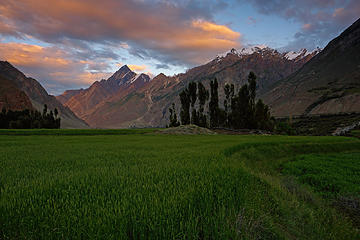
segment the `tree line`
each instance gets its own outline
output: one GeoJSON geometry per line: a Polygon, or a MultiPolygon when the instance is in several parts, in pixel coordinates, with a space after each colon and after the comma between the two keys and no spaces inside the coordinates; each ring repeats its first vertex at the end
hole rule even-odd
{"type": "Polygon", "coordinates": [[[223,103],[224,109],[219,106],[218,83],[216,78],[210,82],[210,93],[201,82],[190,82],[188,86],[179,94],[181,104],[180,117],[180,122],[178,121],[174,102],[169,110],[170,114],[170,118],[169,127],[175,127],[181,125],[194,124],[203,127],[212,128],[223,127],[235,129],[252,129],[273,130],[274,126],[274,121],[270,114],[270,110],[268,106],[264,104],[261,99],[256,100],[256,75],[251,71],[248,76],[248,83],[242,86],[236,94],[234,84],[225,84],[224,89],[225,98],[223,103]],[[208,100],[208,113],[205,113],[205,105],[208,100]]]}
{"type": "Polygon", "coordinates": [[[42,113],[36,110],[32,110],[26,109],[21,111],[17,111],[7,110],[3,108],[0,114],[0,129],[32,129],[39,128],[56,129],[60,128],[61,119],[58,115],[58,111],[55,107],[54,111],[50,110],[48,113],[48,108],[45,103],[44,108],[42,113]]]}

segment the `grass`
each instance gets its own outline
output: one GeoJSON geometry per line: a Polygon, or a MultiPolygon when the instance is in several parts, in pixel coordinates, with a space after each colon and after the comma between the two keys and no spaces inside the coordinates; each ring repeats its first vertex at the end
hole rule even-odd
{"type": "Polygon", "coordinates": [[[323,196],[329,198],[335,198],[339,196],[350,195],[355,195],[360,198],[360,153],[333,153],[331,154],[310,154],[297,156],[293,161],[286,163],[283,172],[284,174],[296,176],[299,181],[312,187],[317,192],[323,196]]]}
{"type": "Polygon", "coordinates": [[[295,181],[288,181],[288,176],[298,176],[292,173],[284,174],[286,164],[295,163],[304,155],[321,157],[324,152],[336,158],[337,154],[359,154],[360,141],[354,138],[336,137],[239,136],[217,135],[186,136],[145,134],[139,130],[104,131],[94,132],[66,130],[66,134],[54,131],[55,135],[42,135],[38,130],[21,132],[17,135],[0,134],[0,239],[66,239],[70,238],[131,239],[359,239],[359,227],[350,215],[328,204],[327,199],[322,197],[316,188],[311,188],[294,177],[295,181]]]}

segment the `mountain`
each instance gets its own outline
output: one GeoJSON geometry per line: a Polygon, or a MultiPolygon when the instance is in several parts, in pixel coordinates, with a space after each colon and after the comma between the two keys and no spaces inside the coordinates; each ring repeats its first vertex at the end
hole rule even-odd
{"type": "Polygon", "coordinates": [[[8,62],[4,61],[0,61],[0,87],[1,91],[0,103],[2,98],[8,99],[5,105],[11,109],[17,110],[26,109],[24,108],[32,109],[34,108],[42,112],[44,104],[47,104],[48,109],[58,109],[61,120],[61,128],[88,128],[87,124],[76,116],[69,108],[65,107],[53,96],[48,94],[44,88],[35,79],[27,77],[24,74],[14,67],[8,62]]]}
{"type": "MultiPolygon", "coordinates": [[[[219,80],[220,89],[227,83],[234,83],[237,87],[247,82],[247,77],[250,71],[254,71],[258,75],[259,91],[266,92],[275,82],[288,76],[297,70],[312,57],[317,54],[318,50],[310,52],[302,50],[298,53],[281,53],[273,49],[263,46],[255,46],[238,50],[233,49],[218,56],[207,64],[190,69],[185,73],[172,76],[167,76],[160,74],[151,80],[146,74],[138,75],[130,70],[126,65],[122,67],[108,79],[93,83],[88,89],[80,90],[77,94],[71,95],[76,92],[67,92],[57,97],[61,101],[68,99],[63,103],[84,120],[92,127],[109,128],[164,126],[168,123],[168,109],[173,101],[179,106],[179,94],[190,81],[201,81],[209,89],[209,81],[215,78],[219,80]]],[[[219,91],[221,100],[223,91],[219,91]]]]}
{"type": "Polygon", "coordinates": [[[142,87],[150,81],[150,77],[144,73],[139,75],[129,69],[127,65],[124,65],[116,72],[112,76],[106,80],[97,81],[88,88],[86,89],[66,91],[61,95],[56,98],[73,111],[80,117],[95,127],[108,127],[101,124],[93,124],[96,122],[101,122],[105,115],[97,114],[98,109],[109,103],[113,102],[117,99],[126,96],[142,87]]]}
{"type": "Polygon", "coordinates": [[[322,51],[309,61],[300,69],[288,77],[277,83],[263,96],[266,103],[270,105],[272,109],[272,113],[277,116],[283,116],[309,114],[323,114],[347,112],[360,112],[360,19],[359,19],[336,38],[331,41],[322,51]]]}

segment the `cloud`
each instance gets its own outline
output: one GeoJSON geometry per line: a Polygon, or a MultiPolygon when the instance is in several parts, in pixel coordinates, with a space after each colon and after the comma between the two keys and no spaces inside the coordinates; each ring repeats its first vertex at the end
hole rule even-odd
{"type": "Polygon", "coordinates": [[[26,44],[18,43],[0,43],[0,58],[8,61],[18,66],[29,67],[37,67],[41,66],[45,68],[51,68],[64,69],[68,67],[71,63],[71,61],[67,59],[67,54],[58,49],[53,47],[47,48],[35,45],[26,44]]]}
{"type": "Polygon", "coordinates": [[[171,69],[169,68],[171,67],[166,64],[156,64],[155,67],[157,69],[171,69]]]}
{"type": "Polygon", "coordinates": [[[162,60],[166,59],[174,63],[181,63],[185,65],[192,65],[202,63],[218,53],[240,45],[240,34],[232,30],[227,26],[215,23],[212,19],[213,13],[227,6],[226,1],[215,0],[203,1],[160,1],[102,0],[53,1],[50,5],[48,0],[24,0],[20,1],[4,0],[0,4],[0,17],[6,22],[6,29],[0,26],[0,32],[4,35],[20,35],[29,34],[43,41],[51,43],[63,43],[68,39],[107,45],[108,43],[121,45],[135,55],[147,58],[151,57],[162,60]],[[140,52],[141,48],[146,50],[140,52]],[[194,58],[194,54],[199,57],[194,58]]]}
{"type": "Polygon", "coordinates": [[[132,71],[139,72],[143,72],[148,69],[148,66],[144,65],[128,65],[128,66],[132,71]]]}
{"type": "MultiPolygon", "coordinates": [[[[301,24],[302,26],[300,30],[294,35],[294,39],[284,49],[291,50],[302,47],[313,48],[317,46],[323,46],[359,18],[360,8],[360,1],[356,0],[272,0],[251,0],[246,2],[252,4],[258,12],[267,15],[276,15],[289,21],[293,21],[301,24]]],[[[243,0],[239,0],[237,1],[243,3],[243,0]]]]}
{"type": "Polygon", "coordinates": [[[36,45],[10,42],[11,43],[0,43],[0,58],[8,61],[22,71],[28,76],[37,79],[51,94],[58,94],[69,88],[88,86],[95,81],[103,78],[107,78],[110,74],[108,65],[101,62],[78,60],[75,55],[70,54],[57,47],[44,47],[36,45]]]}

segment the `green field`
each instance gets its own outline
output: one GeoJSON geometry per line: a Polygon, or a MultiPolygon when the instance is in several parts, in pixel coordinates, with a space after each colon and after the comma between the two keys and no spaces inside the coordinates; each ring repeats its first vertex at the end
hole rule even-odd
{"type": "Polygon", "coordinates": [[[197,239],[360,239],[359,200],[360,140],[356,138],[336,137],[241,136],[229,135],[156,135],[152,129],[144,130],[70,130],[0,131],[0,239],[197,239]]]}

